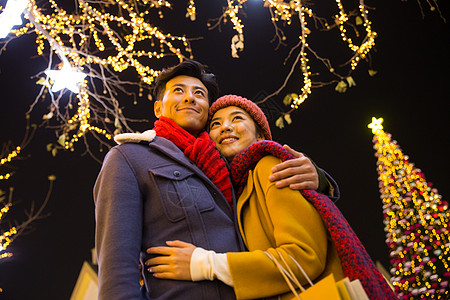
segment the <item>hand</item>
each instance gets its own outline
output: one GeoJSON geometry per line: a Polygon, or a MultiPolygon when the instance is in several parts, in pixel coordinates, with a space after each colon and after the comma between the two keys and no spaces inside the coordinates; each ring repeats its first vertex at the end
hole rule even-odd
{"type": "Polygon", "coordinates": [[[191,256],[196,247],[192,244],[180,241],[167,241],[166,244],[170,247],[154,247],[147,249],[147,253],[161,255],[150,259],[145,262],[145,265],[151,267],[147,270],[152,273],[154,277],[165,279],[187,280],[191,280],[190,265],[191,256]]]}
{"type": "Polygon", "coordinates": [[[274,184],[279,188],[281,188],[289,186],[292,190],[300,190],[307,189],[316,190],[319,186],[319,180],[317,171],[311,160],[301,153],[294,150],[287,145],[282,146],[296,158],[280,163],[272,168],[272,175],[269,176],[269,180],[276,183],[274,184]]]}

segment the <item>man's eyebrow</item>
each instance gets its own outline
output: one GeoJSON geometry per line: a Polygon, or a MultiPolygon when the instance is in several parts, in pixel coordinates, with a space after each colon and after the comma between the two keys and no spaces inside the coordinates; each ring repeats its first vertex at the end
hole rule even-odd
{"type": "Polygon", "coordinates": [[[205,92],[207,92],[207,89],[206,89],[201,86],[195,86],[197,90],[198,89],[199,89],[205,92]]]}
{"type": "Polygon", "coordinates": [[[186,85],[182,83],[176,83],[171,86],[172,87],[185,87],[186,85]]]}
{"type": "MultiPolygon", "coordinates": [[[[187,85],[183,83],[177,83],[172,86],[173,87],[186,87],[187,85]]],[[[206,92],[206,89],[199,85],[195,85],[194,87],[195,89],[199,89],[206,92]]]]}

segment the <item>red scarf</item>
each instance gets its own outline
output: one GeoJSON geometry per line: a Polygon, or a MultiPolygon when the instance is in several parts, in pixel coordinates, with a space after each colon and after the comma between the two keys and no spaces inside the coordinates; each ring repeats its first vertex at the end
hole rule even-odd
{"type": "Polygon", "coordinates": [[[210,138],[206,131],[203,132],[196,138],[178,125],[171,119],[164,117],[160,117],[154,124],[154,129],[157,135],[167,139],[174,143],[182,152],[200,168],[203,172],[220,190],[225,197],[231,207],[232,207],[232,194],[231,183],[228,170],[224,162],[215,146],[215,144],[210,138]]]}

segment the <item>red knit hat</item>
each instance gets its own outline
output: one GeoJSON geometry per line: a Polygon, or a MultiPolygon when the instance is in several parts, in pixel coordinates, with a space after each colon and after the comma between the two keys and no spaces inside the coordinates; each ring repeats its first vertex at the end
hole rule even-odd
{"type": "Polygon", "coordinates": [[[230,106],[236,106],[242,109],[252,116],[253,120],[258,124],[261,129],[265,139],[270,141],[272,138],[270,128],[266,117],[262,110],[252,101],[240,96],[234,95],[226,95],[217,99],[211,106],[209,110],[209,121],[212,117],[218,110],[230,106]]]}

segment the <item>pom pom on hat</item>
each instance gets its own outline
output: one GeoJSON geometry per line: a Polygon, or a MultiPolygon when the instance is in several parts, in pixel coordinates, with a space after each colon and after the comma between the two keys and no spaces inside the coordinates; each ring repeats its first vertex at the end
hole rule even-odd
{"type": "Polygon", "coordinates": [[[209,110],[209,121],[212,117],[218,110],[230,106],[236,106],[242,109],[248,113],[252,117],[255,122],[261,129],[265,139],[270,141],[272,138],[270,128],[267,119],[265,115],[258,105],[252,101],[240,96],[234,95],[224,95],[216,100],[211,106],[209,110]]]}

